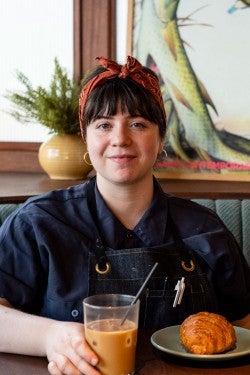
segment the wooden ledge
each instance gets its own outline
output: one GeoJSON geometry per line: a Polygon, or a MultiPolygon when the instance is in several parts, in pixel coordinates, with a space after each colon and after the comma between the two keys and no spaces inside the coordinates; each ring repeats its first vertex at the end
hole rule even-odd
{"type": "MultiPolygon", "coordinates": [[[[24,172],[20,173],[14,172],[0,172],[0,203],[17,203],[24,202],[27,198],[41,194],[42,194],[51,190],[65,188],[83,182],[80,180],[52,180],[44,173],[32,173],[24,172]]],[[[192,199],[196,198],[211,199],[245,199],[250,198],[250,182],[224,181],[209,181],[177,180],[159,179],[160,183],[164,191],[183,198],[192,199]]]]}

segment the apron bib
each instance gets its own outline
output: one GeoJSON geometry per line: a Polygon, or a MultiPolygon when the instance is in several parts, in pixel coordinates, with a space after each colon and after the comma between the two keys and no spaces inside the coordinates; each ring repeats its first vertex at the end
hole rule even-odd
{"type": "Polygon", "coordinates": [[[98,274],[95,270],[96,259],[94,254],[89,253],[89,295],[104,293],[119,293],[136,295],[142,284],[155,262],[159,264],[140,297],[140,328],[154,328],[159,329],[167,326],[181,324],[184,319],[189,315],[201,311],[215,311],[216,309],[214,294],[209,285],[205,274],[196,260],[194,271],[185,271],[181,266],[182,258],[174,245],[165,244],[159,247],[115,250],[107,249],[106,254],[111,265],[111,270],[107,275],[98,274]],[[173,305],[176,293],[175,287],[177,283],[183,277],[185,277],[185,289],[181,303],[174,308],[173,305]]]}
{"type": "MultiPolygon", "coordinates": [[[[169,214],[169,224],[173,238],[172,242],[149,248],[117,249],[112,249],[104,246],[98,229],[96,228],[97,241],[93,252],[89,252],[89,295],[104,293],[118,293],[136,295],[142,284],[155,263],[158,262],[158,266],[151,277],[140,297],[140,313],[139,326],[142,328],[151,328],[158,329],[169,326],[181,324],[184,319],[191,314],[201,311],[217,311],[216,300],[214,292],[206,277],[204,261],[187,246],[180,237],[178,233],[177,228],[169,214]],[[185,279],[185,288],[181,303],[174,307],[173,305],[176,294],[175,286],[183,276],[185,279]],[[110,266],[107,273],[98,273],[98,258],[101,262],[100,268],[106,263],[110,266]]],[[[89,205],[90,211],[93,214],[92,200],[89,205]]],[[[96,226],[97,222],[94,215],[93,220],[96,226]]],[[[95,192],[93,186],[91,191],[95,192]]]]}

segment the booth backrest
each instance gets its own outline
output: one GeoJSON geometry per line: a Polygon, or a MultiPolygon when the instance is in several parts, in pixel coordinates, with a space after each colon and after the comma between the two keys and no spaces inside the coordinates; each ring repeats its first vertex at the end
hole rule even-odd
{"type": "Polygon", "coordinates": [[[5,219],[14,211],[22,204],[6,203],[4,204],[0,204],[0,226],[1,226],[5,219]]]}
{"type": "Polygon", "coordinates": [[[211,209],[216,212],[230,231],[231,231],[243,252],[250,267],[250,199],[242,199],[244,200],[236,199],[194,199],[192,200],[211,209]]]}
{"type": "MultiPolygon", "coordinates": [[[[244,200],[236,199],[194,199],[192,200],[211,209],[216,212],[234,236],[243,252],[250,267],[250,199],[242,199],[244,200]]],[[[20,204],[0,204],[0,226],[8,215],[20,206],[20,204]]]]}

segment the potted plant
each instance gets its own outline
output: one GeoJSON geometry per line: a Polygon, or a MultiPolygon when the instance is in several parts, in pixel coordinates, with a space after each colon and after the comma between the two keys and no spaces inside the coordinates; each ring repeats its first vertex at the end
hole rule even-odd
{"type": "Polygon", "coordinates": [[[84,162],[84,154],[86,151],[86,147],[81,137],[80,132],[78,114],[78,102],[80,90],[80,85],[74,79],[70,79],[66,71],[60,65],[56,57],[54,60],[54,72],[49,87],[46,88],[39,86],[35,88],[25,74],[17,70],[17,79],[24,88],[21,92],[9,92],[6,96],[15,106],[9,113],[17,120],[23,123],[32,123],[36,122],[48,128],[52,136],[49,140],[41,144],[38,155],[40,164],[47,174],[53,179],[80,179],[86,176],[92,167],[84,162]]]}

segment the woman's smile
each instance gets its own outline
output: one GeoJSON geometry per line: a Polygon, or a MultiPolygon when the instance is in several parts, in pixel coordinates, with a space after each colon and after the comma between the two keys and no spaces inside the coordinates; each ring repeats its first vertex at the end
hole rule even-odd
{"type": "Polygon", "coordinates": [[[108,156],[108,160],[109,159],[114,162],[118,164],[126,164],[132,161],[136,158],[136,156],[131,154],[116,154],[114,155],[108,156]]]}

